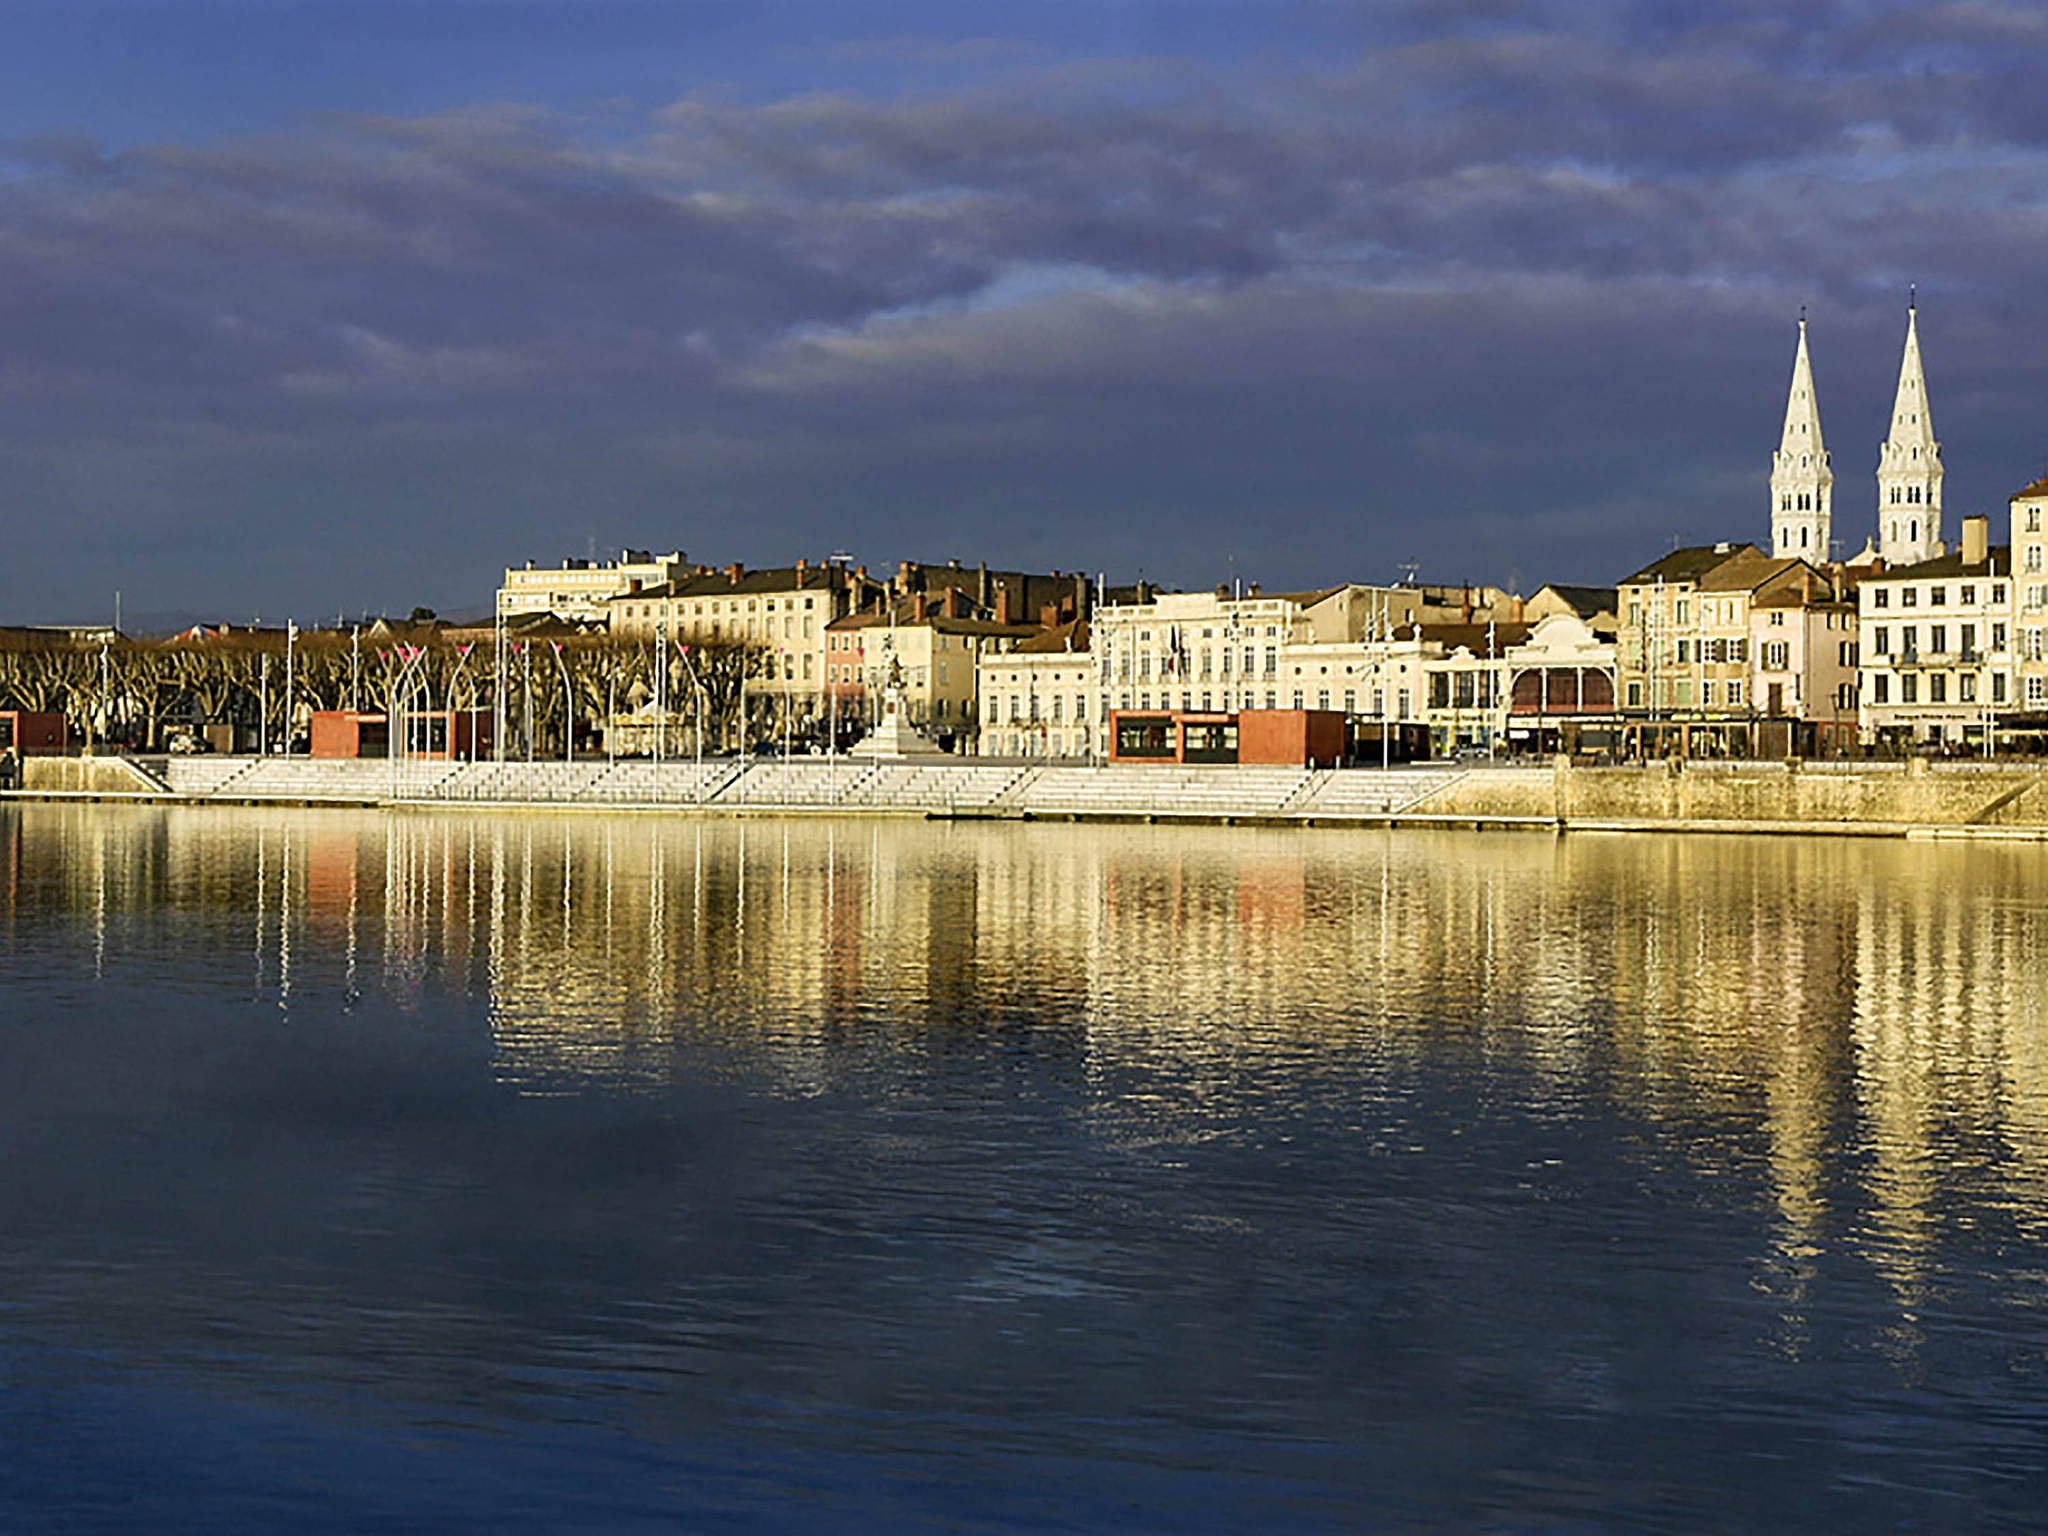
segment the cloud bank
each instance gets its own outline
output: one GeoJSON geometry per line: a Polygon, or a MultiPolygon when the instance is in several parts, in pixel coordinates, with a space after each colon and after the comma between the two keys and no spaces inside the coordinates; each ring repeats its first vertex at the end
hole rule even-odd
{"type": "Polygon", "coordinates": [[[1808,305],[1843,537],[1859,542],[1911,281],[1919,282],[1932,398],[1956,513],[1996,508],[2048,455],[2048,298],[2038,273],[2048,241],[2048,25],[2034,6],[1489,6],[1381,14],[1348,56],[1226,65],[1173,56],[1076,58],[992,39],[881,38],[874,47],[904,57],[972,58],[974,80],[889,95],[833,87],[747,99],[703,85],[656,106],[578,113],[519,103],[454,104],[435,115],[320,114],[262,135],[109,148],[71,132],[0,143],[0,486],[12,548],[0,581],[0,618],[98,617],[118,584],[134,608],[315,613],[485,603],[503,563],[640,544],[759,562],[844,548],[872,561],[956,556],[1180,581],[1386,579],[1411,558],[1427,580],[1610,580],[1682,538],[1759,537],[1798,308],[1808,305]]]}

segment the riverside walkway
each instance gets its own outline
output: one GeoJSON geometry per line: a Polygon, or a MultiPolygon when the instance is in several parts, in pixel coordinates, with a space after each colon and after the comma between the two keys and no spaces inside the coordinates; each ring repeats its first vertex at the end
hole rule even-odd
{"type": "Polygon", "coordinates": [[[158,798],[211,803],[540,807],[699,811],[710,814],[801,813],[1034,819],[1381,820],[1410,811],[1464,779],[1465,771],[1448,765],[1318,770],[1278,767],[1029,764],[968,758],[939,762],[805,758],[656,763],[647,760],[459,763],[240,757],[173,757],[137,765],[162,785],[158,798]]]}

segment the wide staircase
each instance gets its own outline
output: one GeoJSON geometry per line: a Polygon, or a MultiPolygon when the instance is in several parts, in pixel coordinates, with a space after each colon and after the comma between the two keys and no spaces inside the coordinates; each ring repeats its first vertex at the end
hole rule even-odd
{"type": "Polygon", "coordinates": [[[174,794],[204,799],[227,787],[260,762],[259,758],[222,755],[180,756],[166,758],[164,776],[174,794]]]}
{"type": "Polygon", "coordinates": [[[1347,768],[1318,772],[1299,798],[1286,809],[1292,814],[1307,817],[1349,817],[1376,818],[1399,814],[1466,776],[1463,770],[1457,768],[1418,766],[1386,769],[1347,768]]]}
{"type": "Polygon", "coordinates": [[[171,758],[167,765],[167,779],[175,793],[203,798],[359,803],[374,803],[390,796],[395,786],[394,765],[398,775],[429,779],[446,773],[448,764],[393,764],[380,760],[277,757],[171,758]]]}
{"type": "Polygon", "coordinates": [[[756,761],[719,793],[718,804],[723,808],[763,807],[805,809],[827,808],[839,804],[879,771],[876,765],[852,760],[827,758],[822,760],[756,761]]]}
{"type": "Polygon", "coordinates": [[[953,813],[987,809],[1031,770],[1011,765],[979,765],[965,762],[941,764],[896,764],[880,766],[839,798],[840,805],[953,813]]]}
{"type": "Polygon", "coordinates": [[[1046,767],[1025,779],[999,801],[999,810],[1027,814],[1228,817],[1281,815],[1311,775],[1309,770],[1294,767],[1153,765],[1148,764],[1095,767],[1046,767]]]}

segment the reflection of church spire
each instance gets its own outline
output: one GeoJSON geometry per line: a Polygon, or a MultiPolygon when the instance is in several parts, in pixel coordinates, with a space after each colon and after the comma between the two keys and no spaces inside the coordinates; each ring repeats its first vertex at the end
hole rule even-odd
{"type": "Polygon", "coordinates": [[[1881,448],[1877,474],[1879,494],[1878,552],[1890,563],[1911,563],[1935,557],[1940,547],[1942,467],[1939,445],[1934,436],[1917,333],[1917,300],[1909,302],[1907,334],[1889,436],[1881,448]]]}
{"type": "Polygon", "coordinates": [[[1774,454],[1771,478],[1772,518],[1771,553],[1780,556],[1797,556],[1816,561],[1828,559],[1831,532],[1832,474],[1829,455],[1825,449],[1814,389],[1806,332],[1807,323],[1803,311],[1799,323],[1799,336],[1780,447],[1774,454]]]}

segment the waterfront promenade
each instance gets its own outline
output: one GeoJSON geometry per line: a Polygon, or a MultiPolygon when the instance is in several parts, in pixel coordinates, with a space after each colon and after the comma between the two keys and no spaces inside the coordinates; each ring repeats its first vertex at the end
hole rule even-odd
{"type": "Polygon", "coordinates": [[[2036,762],[1670,762],[1593,769],[1558,760],[1516,764],[1427,763],[1383,769],[1140,765],[1094,766],[962,759],[876,762],[821,758],[689,761],[407,762],[227,757],[30,759],[23,789],[30,796],[194,803],[646,811],[714,815],[799,815],[1353,825],[1450,825],[1553,830],[1682,830],[1889,836],[2048,837],[2048,769],[2036,762]]]}

